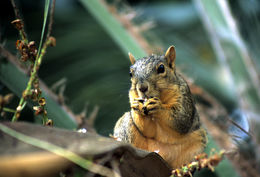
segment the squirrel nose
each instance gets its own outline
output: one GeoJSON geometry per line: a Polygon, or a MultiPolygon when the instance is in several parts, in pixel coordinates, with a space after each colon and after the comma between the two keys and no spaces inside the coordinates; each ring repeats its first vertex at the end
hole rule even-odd
{"type": "Polygon", "coordinates": [[[146,85],[141,85],[139,88],[140,91],[144,93],[148,90],[148,86],[146,85]]]}

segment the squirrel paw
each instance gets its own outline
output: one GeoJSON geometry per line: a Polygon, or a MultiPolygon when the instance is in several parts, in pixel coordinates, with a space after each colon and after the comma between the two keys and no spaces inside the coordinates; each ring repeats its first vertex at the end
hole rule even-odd
{"type": "Polygon", "coordinates": [[[146,115],[152,114],[156,112],[156,111],[162,107],[162,105],[160,99],[156,97],[152,97],[154,98],[149,98],[145,103],[144,101],[144,105],[142,109],[143,109],[143,113],[146,115]]]}
{"type": "Polygon", "coordinates": [[[146,100],[137,98],[137,99],[134,100],[131,105],[131,108],[136,111],[142,114],[143,115],[148,115],[152,114],[162,107],[162,105],[160,99],[156,97],[152,97],[154,98],[150,98],[146,100]]]}
{"type": "Polygon", "coordinates": [[[143,105],[144,101],[145,100],[141,99],[138,98],[134,100],[131,104],[131,108],[136,111],[139,112],[141,112],[143,108],[143,105]]]}

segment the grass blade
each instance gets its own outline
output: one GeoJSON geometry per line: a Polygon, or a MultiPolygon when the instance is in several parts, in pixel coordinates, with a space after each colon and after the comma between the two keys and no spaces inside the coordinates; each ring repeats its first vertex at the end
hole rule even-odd
{"type": "Polygon", "coordinates": [[[50,5],[50,0],[46,0],[45,2],[44,17],[42,30],[41,35],[41,37],[38,50],[37,55],[36,59],[37,58],[38,58],[41,51],[42,43],[43,43],[43,39],[45,31],[47,19],[48,17],[48,13],[50,5]]]}

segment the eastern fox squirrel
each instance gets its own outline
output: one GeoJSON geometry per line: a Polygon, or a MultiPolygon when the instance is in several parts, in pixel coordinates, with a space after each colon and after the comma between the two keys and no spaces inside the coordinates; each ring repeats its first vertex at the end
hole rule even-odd
{"type": "Polygon", "coordinates": [[[138,148],[159,153],[169,164],[173,168],[181,167],[183,164],[188,163],[194,158],[194,156],[203,151],[206,145],[207,139],[205,130],[201,126],[196,108],[195,103],[187,83],[180,74],[176,72],[175,61],[176,55],[174,46],[170,46],[164,56],[160,56],[154,55],[136,60],[130,52],[129,57],[132,64],[130,68],[131,86],[129,93],[131,111],[124,114],[117,122],[114,129],[114,136],[117,140],[130,143],[138,148]]]}

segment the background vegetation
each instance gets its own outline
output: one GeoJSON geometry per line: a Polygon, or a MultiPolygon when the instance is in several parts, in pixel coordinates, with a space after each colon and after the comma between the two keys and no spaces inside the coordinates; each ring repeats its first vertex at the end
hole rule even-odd
{"type": "MultiPolygon", "coordinates": [[[[130,85],[129,76],[129,64],[127,54],[128,50],[139,58],[151,52],[162,54],[171,45],[175,45],[177,53],[177,66],[192,82],[206,90],[224,106],[229,114],[245,131],[249,131],[253,136],[251,137],[233,126],[229,127],[230,133],[235,135],[241,151],[246,154],[246,160],[252,159],[251,167],[259,171],[259,160],[257,147],[260,141],[259,118],[260,97],[259,92],[259,71],[260,67],[259,52],[259,26],[260,4],[257,0],[248,1],[240,0],[221,1],[189,0],[165,0],[161,1],[131,0],[126,1],[108,0],[106,6],[112,15],[121,18],[116,18],[119,23],[124,25],[128,32],[134,29],[131,34],[141,34],[141,38],[135,35],[135,39],[139,45],[141,40],[147,40],[149,45],[141,45],[135,48],[125,47],[132,42],[120,43],[120,36],[124,35],[119,32],[113,35],[113,23],[109,24],[109,17],[97,10],[95,6],[86,0],[79,1],[67,0],[57,0],[56,5],[52,35],[56,37],[57,43],[56,47],[48,49],[39,72],[39,76],[46,84],[50,88],[60,96],[59,100],[65,103],[75,114],[79,114],[87,108],[87,118],[96,105],[99,109],[95,123],[95,128],[99,134],[107,136],[112,133],[113,127],[118,118],[125,112],[129,110],[128,91],[130,85]],[[229,12],[232,13],[232,19],[228,18],[227,10],[221,2],[227,2],[229,12]],[[236,24],[235,32],[233,28],[233,19],[236,24]],[[105,21],[98,19],[103,17],[105,21]]],[[[21,0],[17,2],[25,21],[25,29],[30,39],[34,40],[39,44],[43,18],[44,6],[44,1],[21,0]]],[[[18,38],[18,34],[10,22],[15,19],[10,1],[0,1],[0,31],[0,41],[7,50],[16,55],[15,42],[18,38]]],[[[7,67],[10,77],[0,77],[0,95],[14,91],[17,96],[8,107],[15,108],[24,87],[16,80],[9,84],[9,79],[15,78],[14,71],[7,67]]],[[[22,112],[21,121],[40,122],[40,117],[35,117],[30,105],[22,112]]],[[[54,125],[72,129],[77,125],[69,126],[54,121],[54,125]]],[[[8,114],[1,120],[10,120],[13,114],[8,114]]],[[[214,174],[220,176],[225,176],[225,172],[214,174]]],[[[216,121],[227,125],[221,119],[216,121]]]]}

